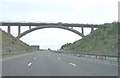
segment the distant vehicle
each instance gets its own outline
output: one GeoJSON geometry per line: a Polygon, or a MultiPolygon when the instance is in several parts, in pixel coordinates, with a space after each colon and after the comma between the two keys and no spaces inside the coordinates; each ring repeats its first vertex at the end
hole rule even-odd
{"type": "Polygon", "coordinates": [[[64,51],[62,50],[57,50],[58,53],[62,53],[64,51]]]}
{"type": "Polygon", "coordinates": [[[81,57],[83,55],[77,54],[77,57],[81,57]]]}
{"type": "Polygon", "coordinates": [[[58,22],[58,24],[62,24],[62,22],[58,22]]]}
{"type": "Polygon", "coordinates": [[[51,50],[49,47],[48,50],[51,50]]]}

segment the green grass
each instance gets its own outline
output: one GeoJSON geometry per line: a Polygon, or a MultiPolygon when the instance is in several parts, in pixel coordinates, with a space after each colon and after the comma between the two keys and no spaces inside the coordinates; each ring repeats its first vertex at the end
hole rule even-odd
{"type": "Polygon", "coordinates": [[[112,55],[117,55],[118,53],[118,23],[112,23],[107,25],[109,25],[109,27],[105,28],[101,28],[97,29],[90,34],[83,38],[77,41],[76,41],[73,43],[72,44],[68,43],[62,46],[61,49],[69,51],[73,53],[77,53],[92,54],[97,54],[112,55]]]}
{"type": "Polygon", "coordinates": [[[32,47],[25,43],[21,41],[16,39],[16,38],[9,34],[7,34],[4,30],[3,32],[0,28],[0,54],[1,52],[0,56],[2,56],[2,58],[10,57],[19,55],[29,53],[33,53],[31,52],[37,51],[37,49],[33,47],[32,47]],[[2,45],[2,49],[1,47],[2,45]]]}

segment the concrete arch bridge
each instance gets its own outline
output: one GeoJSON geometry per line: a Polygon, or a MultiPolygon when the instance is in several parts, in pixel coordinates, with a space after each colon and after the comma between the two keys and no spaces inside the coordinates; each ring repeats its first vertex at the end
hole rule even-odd
{"type": "Polygon", "coordinates": [[[61,23],[27,23],[13,22],[4,22],[0,23],[3,24],[0,26],[7,26],[7,31],[10,35],[11,33],[11,27],[14,26],[18,26],[18,34],[16,38],[19,39],[27,34],[31,32],[39,29],[50,28],[58,28],[67,30],[72,32],[82,37],[85,37],[84,33],[84,29],[82,28],[91,28],[91,32],[95,31],[94,30],[94,28],[99,28],[103,27],[103,25],[91,24],[75,24],[61,23]],[[29,29],[21,33],[21,27],[23,26],[28,26],[29,28],[29,29]],[[72,27],[81,27],[81,32],[77,30],[76,30],[72,27]],[[32,26],[35,26],[33,29],[32,26]]]}

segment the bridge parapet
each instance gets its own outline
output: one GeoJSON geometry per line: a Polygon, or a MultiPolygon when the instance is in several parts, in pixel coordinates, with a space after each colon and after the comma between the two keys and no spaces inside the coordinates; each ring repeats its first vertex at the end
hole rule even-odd
{"type": "Polygon", "coordinates": [[[2,26],[36,26],[49,25],[60,25],[68,27],[92,27],[93,26],[95,28],[99,28],[103,27],[102,23],[101,25],[95,24],[76,24],[62,23],[27,23],[13,22],[1,22],[2,26]]]}

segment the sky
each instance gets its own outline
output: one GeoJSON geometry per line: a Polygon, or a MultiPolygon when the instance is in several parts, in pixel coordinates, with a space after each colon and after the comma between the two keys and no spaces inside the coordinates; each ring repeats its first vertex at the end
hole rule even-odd
{"type": "MultiPolygon", "coordinates": [[[[110,23],[118,20],[118,1],[120,0],[0,0],[0,21],[9,22],[37,22],[56,23],[60,22],[64,23],[68,23],[93,24],[97,24],[110,23]]],[[[48,48],[55,49],[59,49],[63,44],[68,43],[72,43],[77,40],[81,39],[81,37],[74,33],[66,30],[55,28],[47,28],[45,29],[37,30],[26,35],[19,40],[21,40],[30,45],[40,45],[40,48],[46,49],[48,48]]],[[[12,27],[11,30],[11,34],[16,37],[17,35],[17,27],[12,27]]],[[[88,35],[90,33],[90,29],[88,28],[84,28],[85,34],[86,35],[88,35]]],[[[28,29],[28,27],[22,27],[22,29],[21,33],[28,29]]],[[[7,31],[7,28],[5,27],[0,27],[1,28],[6,31],[7,31]]],[[[81,28],[73,28],[75,29],[81,32],[81,28]]]]}

